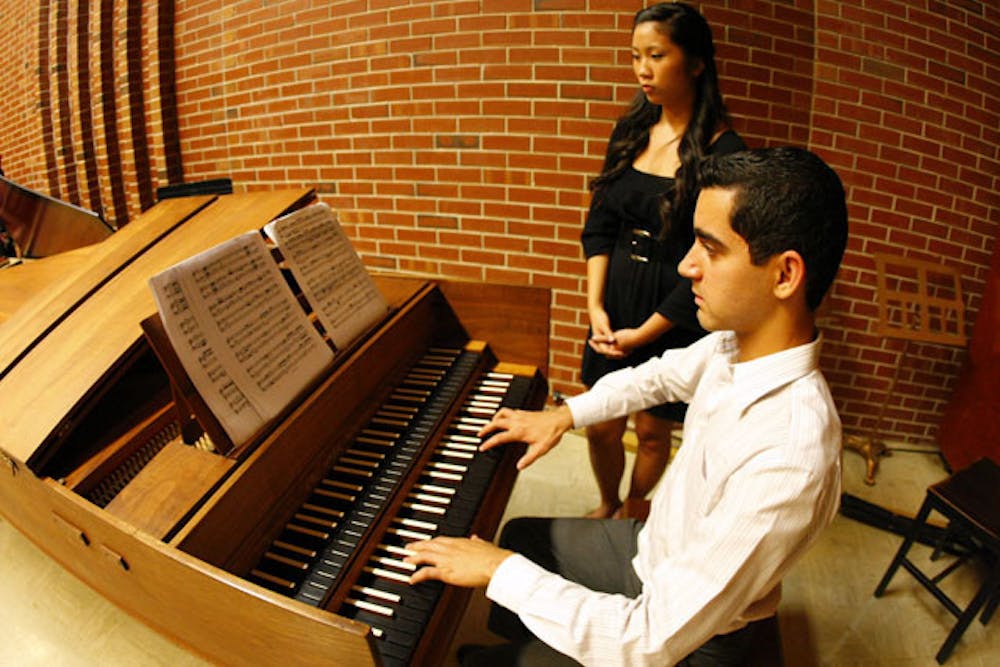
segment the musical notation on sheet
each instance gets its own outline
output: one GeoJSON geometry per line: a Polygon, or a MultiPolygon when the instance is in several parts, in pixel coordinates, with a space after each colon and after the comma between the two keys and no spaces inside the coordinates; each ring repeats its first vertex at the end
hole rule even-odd
{"type": "Polygon", "coordinates": [[[319,203],[301,209],[268,224],[264,230],[277,244],[309,303],[335,346],[341,348],[378,322],[388,310],[388,306],[341,228],[335,213],[325,204],[319,203]]]}
{"type": "Polygon", "coordinates": [[[333,361],[334,353],[310,321],[286,283],[259,232],[248,232],[180,263],[149,280],[167,333],[194,385],[235,444],[244,442],[269,420],[276,416],[333,361]]]}

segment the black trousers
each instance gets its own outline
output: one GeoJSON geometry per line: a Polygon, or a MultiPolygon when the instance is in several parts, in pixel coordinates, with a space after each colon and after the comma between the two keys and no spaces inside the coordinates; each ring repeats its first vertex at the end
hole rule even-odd
{"type": "MultiPolygon", "coordinates": [[[[501,535],[499,546],[519,553],[548,570],[596,591],[621,594],[635,598],[641,593],[642,585],[630,564],[637,551],[637,535],[643,524],[638,521],[617,519],[599,520],[576,518],[520,518],[508,522],[501,535]]],[[[514,613],[494,603],[490,609],[489,630],[507,639],[508,643],[462,654],[462,667],[558,667],[579,665],[577,661],[551,648],[533,636],[514,613]]],[[[679,664],[685,667],[737,667],[745,664],[753,642],[753,624],[732,633],[714,637],[679,664]]]]}

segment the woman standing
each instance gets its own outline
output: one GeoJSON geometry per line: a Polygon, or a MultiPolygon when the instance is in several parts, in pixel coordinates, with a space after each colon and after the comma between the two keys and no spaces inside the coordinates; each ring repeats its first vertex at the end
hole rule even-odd
{"type": "MultiPolygon", "coordinates": [[[[680,2],[657,4],[637,12],[632,33],[632,64],[640,89],[625,115],[619,119],[609,139],[603,171],[591,182],[592,202],[581,240],[587,261],[587,293],[590,333],[582,362],[582,381],[589,387],[607,372],[639,364],[669,348],[686,346],[705,333],[698,324],[689,282],[678,275],[676,266],[693,241],[692,217],[698,192],[693,177],[695,164],[707,154],[735,152],[746,146],[732,129],[718,85],[711,30],[703,16],[690,5],[680,2]]],[[[686,404],[665,404],[632,416],[639,447],[627,497],[644,499],[662,475],[670,456],[671,430],[683,420],[686,404]]],[[[618,490],[624,470],[623,438],[628,420],[624,418],[587,427],[590,456],[602,503],[587,516],[598,518],[612,517],[622,505],[618,490]]]]}

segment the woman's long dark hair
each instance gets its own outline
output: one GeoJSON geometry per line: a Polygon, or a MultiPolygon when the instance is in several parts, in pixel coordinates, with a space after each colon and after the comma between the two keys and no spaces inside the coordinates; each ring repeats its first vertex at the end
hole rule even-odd
{"type": "MultiPolygon", "coordinates": [[[[719,129],[730,125],[730,119],[722,99],[714,56],[715,51],[710,28],[704,17],[694,7],[682,2],[663,2],[641,10],[635,16],[633,29],[641,23],[656,22],[659,30],[684,52],[690,67],[701,61],[704,69],[695,82],[695,98],[691,117],[678,148],[681,165],[676,172],[674,189],[664,195],[660,208],[662,227],[660,238],[690,230],[697,188],[695,180],[696,164],[704,157],[712,139],[719,129]]],[[[647,100],[643,91],[639,90],[626,113],[619,120],[609,146],[602,171],[590,184],[591,191],[598,197],[603,187],[621,175],[649,143],[650,128],[660,119],[661,108],[647,100]]]]}

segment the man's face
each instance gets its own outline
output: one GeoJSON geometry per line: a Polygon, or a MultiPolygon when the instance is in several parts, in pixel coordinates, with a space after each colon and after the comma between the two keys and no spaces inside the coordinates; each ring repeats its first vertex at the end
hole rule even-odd
{"type": "Polygon", "coordinates": [[[733,330],[738,335],[752,335],[758,331],[776,304],[773,292],[773,269],[771,260],[760,266],[752,265],[748,243],[731,228],[731,216],[737,191],[723,188],[708,188],[701,191],[697,201],[694,217],[695,242],[678,267],[679,273],[691,280],[698,310],[697,315],[699,321],[706,330],[733,330]]]}

